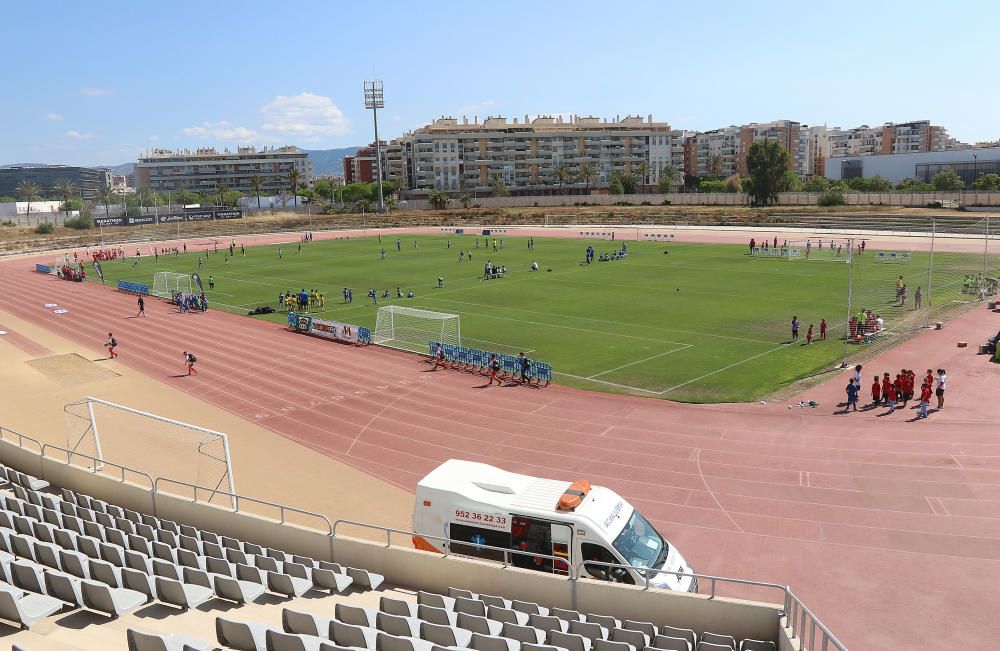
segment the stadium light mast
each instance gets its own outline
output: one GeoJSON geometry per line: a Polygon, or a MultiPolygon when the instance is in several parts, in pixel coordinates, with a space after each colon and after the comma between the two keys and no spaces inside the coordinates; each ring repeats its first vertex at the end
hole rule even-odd
{"type": "Polygon", "coordinates": [[[378,210],[380,213],[384,212],[384,201],[382,185],[382,172],[381,167],[380,144],[377,123],[377,110],[385,107],[384,103],[383,82],[380,80],[364,81],[364,88],[365,108],[372,110],[373,114],[376,159],[375,163],[377,174],[378,200],[378,210]]]}

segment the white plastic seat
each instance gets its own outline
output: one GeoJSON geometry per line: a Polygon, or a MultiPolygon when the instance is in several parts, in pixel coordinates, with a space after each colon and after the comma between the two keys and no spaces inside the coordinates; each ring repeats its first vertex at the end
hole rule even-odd
{"type": "Polygon", "coordinates": [[[346,574],[353,580],[354,584],[360,588],[374,590],[378,588],[384,581],[384,576],[363,569],[346,567],[346,574]]]}
{"type": "Polygon", "coordinates": [[[220,598],[240,604],[251,603],[260,597],[266,590],[262,584],[250,581],[246,581],[215,574],[213,577],[213,588],[216,595],[220,598]]]}
{"type": "Polygon", "coordinates": [[[322,640],[321,638],[314,636],[290,633],[272,629],[266,632],[265,638],[268,651],[320,651],[322,640]]]}
{"type": "Polygon", "coordinates": [[[214,598],[214,590],[203,586],[186,583],[163,577],[154,578],[156,596],[159,601],[180,607],[185,610],[196,607],[214,598]]]}
{"type": "Polygon", "coordinates": [[[277,630],[272,627],[256,623],[231,620],[221,617],[216,617],[216,636],[220,645],[238,651],[267,651],[266,634],[268,630],[277,630]]]}
{"type": "Polygon", "coordinates": [[[210,651],[214,646],[197,638],[172,634],[160,634],[144,632],[131,628],[127,628],[127,641],[129,651],[210,651]]]}
{"type": "Polygon", "coordinates": [[[129,568],[125,568],[121,570],[122,583],[122,587],[142,593],[150,600],[156,597],[155,586],[155,578],[139,571],[129,568]]]}
{"type": "Polygon", "coordinates": [[[34,623],[59,611],[63,606],[63,602],[56,598],[45,595],[35,594],[28,594],[16,599],[13,593],[0,590],[0,618],[14,623],[22,628],[30,628],[34,623]]]}
{"type": "Polygon", "coordinates": [[[87,609],[103,613],[115,618],[133,611],[147,602],[147,597],[142,593],[122,588],[112,588],[105,584],[89,580],[81,580],[81,586],[84,605],[87,609]]]}
{"type": "Polygon", "coordinates": [[[471,641],[473,633],[464,629],[459,628],[448,625],[440,625],[427,622],[420,622],[419,638],[437,645],[453,647],[467,647],[471,641]]]}
{"type": "Polygon", "coordinates": [[[771,641],[767,641],[751,639],[748,638],[741,641],[740,644],[740,651],[775,651],[776,647],[775,643],[771,641]]]}
{"type": "Polygon", "coordinates": [[[61,549],[59,552],[59,558],[60,566],[63,571],[82,579],[90,578],[89,567],[89,558],[80,552],[73,550],[61,549]]]}
{"type": "Polygon", "coordinates": [[[282,610],[282,626],[285,632],[292,633],[316,636],[326,638],[330,635],[332,619],[324,616],[296,611],[286,608],[282,610]]]}
{"type": "Polygon", "coordinates": [[[30,592],[41,594],[45,594],[44,579],[42,566],[30,561],[12,561],[9,566],[8,571],[13,585],[30,592]]]}
{"type": "Polygon", "coordinates": [[[83,604],[82,595],[82,590],[80,585],[81,579],[60,571],[49,571],[44,574],[45,589],[45,593],[49,596],[53,597],[73,606],[80,606],[83,604]]]}
{"type": "Polygon", "coordinates": [[[313,588],[310,580],[296,577],[276,572],[267,572],[266,577],[266,584],[269,591],[292,598],[301,596],[313,588]]]}
{"type": "Polygon", "coordinates": [[[710,632],[704,632],[700,637],[699,643],[704,642],[706,643],[729,647],[732,651],[736,651],[736,642],[735,638],[729,635],[718,634],[710,632]]]}

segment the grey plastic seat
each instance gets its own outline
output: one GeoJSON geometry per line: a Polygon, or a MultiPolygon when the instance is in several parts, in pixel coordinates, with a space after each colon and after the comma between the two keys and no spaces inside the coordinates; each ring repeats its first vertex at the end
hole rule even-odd
{"type": "Polygon", "coordinates": [[[292,598],[301,596],[313,588],[310,580],[276,572],[267,572],[266,577],[266,584],[269,591],[292,598]]]}
{"type": "Polygon", "coordinates": [[[177,560],[177,550],[165,542],[154,541],[150,543],[153,558],[176,564],[177,560]]]}
{"type": "Polygon", "coordinates": [[[654,640],[656,646],[647,647],[642,651],[654,651],[658,650],[671,651],[693,651],[693,647],[689,641],[685,639],[659,635],[654,640]]]}
{"type": "Polygon", "coordinates": [[[477,616],[487,617],[487,604],[477,599],[472,599],[461,597],[455,597],[453,610],[457,613],[464,613],[477,616]]]}
{"type": "Polygon", "coordinates": [[[140,535],[131,534],[127,536],[128,549],[142,554],[146,556],[151,556],[153,555],[151,542],[147,539],[140,535]]]}
{"type": "Polygon", "coordinates": [[[177,606],[185,610],[196,607],[214,598],[214,590],[203,586],[186,583],[163,577],[155,577],[155,590],[158,601],[177,606]]]}
{"type": "Polygon", "coordinates": [[[467,647],[471,641],[473,633],[464,629],[459,628],[448,625],[440,625],[427,622],[420,622],[419,638],[437,645],[453,647],[467,647]]]}
{"type": "Polygon", "coordinates": [[[175,564],[161,559],[152,559],[151,563],[152,567],[152,575],[157,576],[161,576],[177,580],[181,579],[181,568],[175,564]]]}
{"type": "MultiPolygon", "coordinates": [[[[599,624],[592,622],[588,622],[570,621],[567,630],[569,633],[581,635],[592,641],[599,639],[606,639],[608,634],[606,629],[599,624]]],[[[644,643],[642,646],[645,647],[644,643]]]]}
{"type": "Polygon", "coordinates": [[[286,608],[282,610],[282,626],[285,632],[299,634],[309,635],[327,638],[330,633],[330,627],[332,620],[327,617],[310,613],[304,613],[286,608]]]}
{"type": "Polygon", "coordinates": [[[89,567],[89,558],[80,552],[73,550],[60,549],[59,554],[59,559],[62,570],[79,578],[84,579],[90,578],[89,567]]]}
{"type": "Polygon", "coordinates": [[[520,625],[508,623],[504,623],[500,636],[515,640],[521,643],[542,644],[545,640],[546,634],[542,631],[530,626],[520,625]]]}
{"type": "Polygon", "coordinates": [[[378,611],[371,609],[338,602],[335,606],[335,619],[346,624],[371,628],[375,627],[378,611]]]}
{"type": "Polygon", "coordinates": [[[456,598],[420,590],[417,594],[417,603],[444,609],[450,611],[454,610],[456,598]]]}
{"type": "Polygon", "coordinates": [[[378,632],[376,640],[375,651],[432,651],[433,645],[429,642],[416,638],[400,636],[396,636],[383,632],[378,632]]]}
{"type": "Polygon", "coordinates": [[[507,609],[511,609],[511,601],[505,598],[499,596],[483,594],[479,594],[479,600],[483,602],[488,606],[507,609]]]}
{"type": "Polygon", "coordinates": [[[616,618],[608,615],[588,614],[585,617],[585,621],[598,624],[609,630],[609,631],[616,628],[621,628],[621,622],[616,618]]]}
{"type": "Polygon", "coordinates": [[[0,618],[14,623],[23,628],[30,628],[34,623],[47,617],[61,610],[63,604],[59,599],[45,595],[35,594],[28,594],[16,599],[13,593],[5,591],[0,591],[0,618]]]}
{"type": "Polygon", "coordinates": [[[77,551],[77,537],[81,534],[65,529],[58,529],[54,531],[55,543],[63,549],[68,550],[77,551]]]}
{"type": "Polygon", "coordinates": [[[330,622],[330,633],[329,637],[338,645],[348,647],[354,647],[362,649],[374,649],[376,644],[378,631],[372,627],[352,625],[342,621],[334,620],[330,622]]]}
{"type": "Polygon", "coordinates": [[[314,636],[290,633],[272,629],[266,632],[265,638],[268,651],[320,651],[320,647],[322,642],[321,638],[314,636]]]}
{"type": "Polygon", "coordinates": [[[533,614],[542,615],[548,615],[548,608],[540,606],[537,603],[517,600],[512,600],[510,608],[516,611],[524,613],[529,615],[533,614]]]}
{"type": "Polygon", "coordinates": [[[8,570],[12,584],[27,591],[40,594],[45,594],[43,570],[41,566],[33,562],[27,561],[12,561],[9,566],[8,570]]]}
{"type": "Polygon", "coordinates": [[[210,651],[214,646],[197,638],[172,634],[159,634],[143,632],[132,628],[127,628],[127,641],[129,651],[210,651]]]}
{"type": "Polygon", "coordinates": [[[225,551],[226,558],[230,563],[248,565],[250,564],[250,556],[240,549],[236,548],[227,548],[225,551]]]}
{"type": "Polygon", "coordinates": [[[89,580],[81,580],[81,586],[84,605],[87,609],[103,613],[115,618],[133,611],[147,602],[147,596],[139,592],[122,588],[112,588],[105,584],[89,580]]]}
{"type": "Polygon", "coordinates": [[[630,630],[637,630],[643,632],[649,640],[653,640],[658,633],[657,628],[654,623],[630,620],[624,620],[622,623],[622,628],[630,630]]]}
{"type": "Polygon", "coordinates": [[[242,581],[250,581],[255,583],[264,584],[264,578],[262,572],[258,569],[251,566],[240,564],[236,564],[236,578],[242,581]]]}
{"type": "Polygon", "coordinates": [[[736,640],[732,636],[708,632],[704,632],[700,637],[699,643],[705,643],[718,645],[727,647],[734,651],[736,650],[736,640]]]}
{"type": "Polygon", "coordinates": [[[101,559],[110,563],[118,567],[124,567],[125,563],[123,549],[115,544],[107,543],[100,543],[99,547],[101,559]]]}
{"type": "Polygon", "coordinates": [[[551,608],[549,614],[565,621],[584,621],[583,616],[578,611],[559,608],[551,608]]]}
{"type": "Polygon", "coordinates": [[[346,567],[346,573],[353,581],[355,585],[363,589],[376,590],[384,581],[384,576],[379,574],[373,573],[363,569],[346,567]]]}
{"type": "Polygon", "coordinates": [[[486,635],[499,635],[502,628],[502,623],[482,617],[471,615],[464,613],[457,614],[457,626],[475,633],[486,635]]]}
{"type": "Polygon", "coordinates": [[[453,598],[461,597],[469,599],[478,599],[478,594],[473,592],[469,590],[450,587],[448,589],[448,595],[453,598]]]}
{"type": "Polygon", "coordinates": [[[258,599],[266,590],[262,584],[250,581],[245,581],[216,574],[212,576],[214,593],[220,598],[240,604],[251,603],[258,599]]]}
{"type": "Polygon", "coordinates": [[[106,542],[115,545],[124,549],[128,548],[128,533],[118,529],[106,528],[105,533],[106,542]]]}
{"type": "Polygon", "coordinates": [[[468,648],[478,651],[520,651],[520,643],[514,640],[503,637],[482,635],[483,634],[473,633],[468,648]]]}
{"type": "Polygon", "coordinates": [[[740,644],[740,651],[775,651],[776,647],[775,643],[771,641],[767,641],[751,639],[748,638],[741,641],[740,644]]]}
{"type": "Polygon", "coordinates": [[[376,616],[376,628],[380,631],[396,636],[411,637],[418,637],[420,630],[420,622],[415,618],[394,615],[380,611],[376,616]]]}
{"type": "Polygon", "coordinates": [[[697,643],[697,637],[693,630],[668,627],[665,626],[661,628],[661,634],[656,636],[650,643],[651,647],[664,649],[672,651],[678,644],[673,640],[680,640],[687,644],[687,649],[692,649],[697,643]]]}
{"type": "Polygon", "coordinates": [[[278,572],[282,572],[282,564],[276,559],[269,557],[259,555],[254,557],[254,566],[264,571],[278,572]]]}
{"type": "Polygon", "coordinates": [[[61,569],[58,557],[61,548],[54,544],[36,540],[33,545],[34,559],[40,564],[53,569],[61,569]]]}
{"type": "Polygon", "coordinates": [[[156,598],[155,585],[155,577],[146,574],[140,571],[129,568],[125,568],[121,570],[122,587],[142,593],[150,600],[156,598]]]}
{"type": "Polygon", "coordinates": [[[74,606],[79,606],[83,604],[82,595],[82,590],[80,584],[81,579],[59,571],[49,571],[44,574],[45,589],[45,593],[50,596],[74,606]]]}
{"type": "Polygon", "coordinates": [[[152,559],[136,551],[126,550],[124,552],[125,567],[139,571],[148,574],[152,574],[152,559]]]}
{"type": "Polygon", "coordinates": [[[446,610],[442,608],[438,608],[423,604],[418,604],[416,617],[421,620],[440,625],[457,626],[457,622],[458,614],[446,610]]]}
{"type": "Polygon", "coordinates": [[[268,630],[277,630],[272,627],[256,623],[231,620],[221,617],[216,617],[216,636],[220,645],[239,651],[267,651],[266,634],[268,630]]]}
{"type": "Polygon", "coordinates": [[[609,638],[611,641],[622,642],[629,644],[636,649],[642,649],[648,646],[649,641],[644,632],[619,628],[611,629],[609,638]]]}
{"type": "Polygon", "coordinates": [[[183,549],[177,549],[176,552],[177,561],[178,565],[200,569],[205,569],[205,558],[194,552],[183,549]]]}
{"type": "Polygon", "coordinates": [[[547,633],[549,630],[558,630],[565,633],[568,630],[569,622],[552,615],[529,615],[528,624],[547,633]]]}
{"type": "Polygon", "coordinates": [[[417,617],[418,608],[418,604],[405,600],[391,598],[386,596],[381,596],[379,603],[379,609],[381,612],[404,617],[417,617]]]}
{"type": "Polygon", "coordinates": [[[603,639],[597,639],[592,641],[592,645],[593,651],[644,651],[640,649],[636,649],[630,644],[623,642],[619,642],[603,639]]]}
{"type": "Polygon", "coordinates": [[[557,647],[548,645],[540,644],[532,644],[528,643],[521,645],[521,651],[562,651],[557,647]]]}
{"type": "Polygon", "coordinates": [[[590,651],[591,647],[591,640],[581,635],[567,632],[566,633],[554,630],[550,630],[547,635],[546,644],[559,647],[568,651],[590,651]]]}
{"type": "Polygon", "coordinates": [[[117,567],[106,561],[91,558],[88,563],[91,579],[97,581],[104,583],[113,588],[117,588],[121,587],[121,568],[117,567]]]}
{"type": "Polygon", "coordinates": [[[39,541],[47,543],[54,543],[54,532],[55,526],[46,522],[42,522],[37,520],[31,520],[31,534],[39,541]]]}
{"type": "Polygon", "coordinates": [[[508,608],[502,608],[495,606],[487,606],[486,618],[503,623],[509,623],[521,625],[527,624],[529,616],[524,613],[518,612],[508,608]]]}
{"type": "Polygon", "coordinates": [[[205,571],[215,574],[220,574],[225,576],[234,577],[235,575],[235,565],[229,561],[218,558],[206,557],[205,562],[205,571]]]}
{"type": "Polygon", "coordinates": [[[10,552],[23,559],[34,560],[34,554],[32,544],[33,539],[30,535],[16,534],[17,533],[8,535],[10,548],[10,552]]]}
{"type": "Polygon", "coordinates": [[[98,559],[100,558],[100,554],[99,545],[101,540],[87,534],[81,534],[76,537],[75,542],[77,550],[91,558],[98,559]]]}
{"type": "Polygon", "coordinates": [[[729,645],[723,644],[717,644],[709,642],[700,641],[696,647],[696,651],[730,651],[733,649],[729,645]]]}

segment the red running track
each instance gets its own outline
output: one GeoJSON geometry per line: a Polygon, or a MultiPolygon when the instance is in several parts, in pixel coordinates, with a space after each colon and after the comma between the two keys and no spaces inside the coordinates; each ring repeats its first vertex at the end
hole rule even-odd
{"type": "MultiPolygon", "coordinates": [[[[851,420],[822,411],[756,405],[696,406],[563,388],[486,387],[483,378],[458,371],[433,371],[415,356],[373,347],[358,349],[289,333],[281,326],[225,313],[179,314],[162,301],[147,301],[148,319],[135,319],[135,299],[90,283],[71,283],[30,271],[34,262],[23,259],[0,262],[0,308],[97,352],[111,329],[120,343],[120,362],[330,456],[409,490],[428,471],[451,456],[481,461],[519,472],[569,479],[583,477],[618,490],[648,516],[700,572],[789,584],[851,649],[902,649],[942,645],[957,648],[993,648],[1000,630],[993,606],[1000,577],[1000,445],[996,420],[973,419],[958,399],[953,410],[916,424],[864,413],[851,420]],[[184,377],[181,354],[187,348],[199,356],[199,377],[184,377]],[[55,316],[42,305],[56,302],[69,313],[55,316]]],[[[993,370],[980,389],[995,395],[1000,384],[993,370]]]]}

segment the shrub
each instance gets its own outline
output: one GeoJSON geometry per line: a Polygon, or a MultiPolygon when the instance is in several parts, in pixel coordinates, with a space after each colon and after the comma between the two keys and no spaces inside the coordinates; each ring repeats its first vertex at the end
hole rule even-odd
{"type": "Polygon", "coordinates": [[[819,206],[831,206],[844,205],[845,203],[844,196],[840,191],[834,190],[829,190],[822,193],[818,198],[817,202],[819,206]]]}
{"type": "Polygon", "coordinates": [[[16,223],[11,220],[6,220],[2,222],[0,222],[0,226],[7,227],[16,227],[16,223]]]}
{"type": "Polygon", "coordinates": [[[671,205],[671,201],[666,199],[662,201],[661,204],[662,205],[666,206],[667,205],[671,205]]]}
{"type": "Polygon", "coordinates": [[[93,219],[87,215],[81,215],[77,217],[65,220],[64,225],[68,228],[80,230],[92,229],[94,225],[93,219]]]}
{"type": "Polygon", "coordinates": [[[50,222],[42,222],[33,230],[37,234],[50,234],[54,232],[54,225],[50,222]]]}
{"type": "Polygon", "coordinates": [[[938,201],[930,201],[932,202],[928,202],[927,207],[930,208],[938,209],[943,207],[942,202],[938,201]]]}

